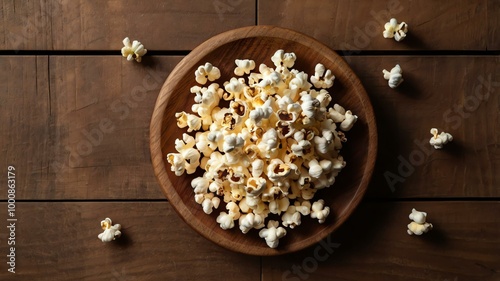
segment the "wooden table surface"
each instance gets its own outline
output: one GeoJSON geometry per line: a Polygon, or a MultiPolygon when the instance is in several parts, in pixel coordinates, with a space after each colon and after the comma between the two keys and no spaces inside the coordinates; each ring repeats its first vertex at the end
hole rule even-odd
{"type": "Polygon", "coordinates": [[[423,1],[236,0],[142,1],[5,0],[0,5],[0,151],[1,175],[0,280],[234,280],[247,281],[310,280],[476,280],[487,281],[500,279],[500,0],[423,1]],[[362,81],[372,102],[376,115],[379,139],[376,169],[364,200],[349,220],[337,231],[320,243],[297,253],[276,257],[248,256],[228,251],[199,236],[180,219],[162,193],[153,172],[149,150],[149,127],[152,111],[161,86],[172,69],[191,50],[208,38],[227,30],[250,25],[274,25],[288,28],[310,35],[342,55],[362,81]],[[409,236],[405,230],[412,207],[426,211],[435,228],[424,236],[409,236]],[[142,41],[148,52],[142,63],[128,62],[119,53],[125,36],[142,41]],[[383,24],[392,17],[409,24],[408,38],[401,42],[382,38],[383,24]],[[101,232],[100,223],[106,216],[123,225],[123,236],[115,242],[103,244],[96,236],[101,232]],[[455,139],[442,150],[433,150],[428,143],[431,126],[452,133],[455,139]],[[399,63],[406,81],[397,89],[389,88],[381,73],[399,63]],[[8,192],[8,166],[15,167],[15,217],[9,217],[8,192]],[[8,272],[11,246],[8,241],[15,241],[15,273],[8,272]],[[16,219],[14,232],[8,229],[12,218],[16,219]]]}

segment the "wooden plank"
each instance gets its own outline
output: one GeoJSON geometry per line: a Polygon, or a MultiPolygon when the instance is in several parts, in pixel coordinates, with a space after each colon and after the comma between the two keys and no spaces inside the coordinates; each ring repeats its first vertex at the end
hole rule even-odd
{"type": "MultiPolygon", "coordinates": [[[[2,225],[0,251],[2,255],[2,270],[0,274],[0,280],[118,280],[229,280],[256,281],[260,280],[260,259],[231,252],[222,248],[203,238],[182,222],[167,202],[134,202],[112,203],[108,202],[54,203],[41,202],[33,203],[18,203],[16,207],[15,238],[16,274],[8,273],[5,261],[9,252],[6,238],[10,235],[10,231],[2,225]],[[122,224],[122,237],[110,243],[103,243],[96,236],[102,232],[99,222],[108,216],[116,223],[122,224]]],[[[0,208],[6,211],[8,206],[2,201],[0,208]]],[[[6,216],[2,216],[5,225],[6,216]]]]}
{"type": "Polygon", "coordinates": [[[500,176],[497,172],[500,166],[499,134],[500,130],[499,121],[500,57],[400,57],[388,56],[386,57],[347,57],[367,90],[373,104],[378,126],[379,148],[375,173],[368,191],[370,196],[419,197],[500,197],[500,176]],[[453,141],[441,150],[434,150],[428,142],[431,136],[429,132],[432,126],[450,133],[455,137],[453,141]],[[382,75],[382,69],[389,69],[398,63],[402,66],[405,81],[396,89],[389,88],[382,75]]]}
{"type": "MultiPolygon", "coordinates": [[[[258,5],[258,24],[267,24],[290,28],[310,35],[336,50],[346,50],[345,53],[357,52],[361,50],[485,50],[487,46],[492,50],[498,50],[498,44],[487,45],[488,38],[495,38],[488,36],[488,32],[498,29],[498,21],[489,21],[493,24],[488,26],[487,17],[486,0],[479,1],[473,0],[465,0],[458,3],[451,1],[416,1],[402,0],[380,1],[346,1],[310,0],[295,2],[282,0],[277,1],[259,0],[258,5]],[[404,41],[400,42],[383,38],[384,24],[392,17],[409,24],[409,32],[407,37],[404,41]]],[[[488,5],[488,13],[494,18],[500,13],[498,5],[488,5]]]]}
{"type": "MultiPolygon", "coordinates": [[[[12,120],[1,128],[3,137],[0,142],[4,156],[1,161],[4,166],[14,164],[19,172],[19,196],[23,199],[164,199],[151,168],[149,149],[149,125],[152,111],[161,85],[181,57],[146,57],[142,65],[127,61],[118,56],[106,56],[64,57],[50,57],[50,96],[48,89],[47,58],[2,58],[10,68],[3,68],[0,77],[6,81],[1,113],[4,120],[12,120]]],[[[373,179],[368,191],[368,197],[500,197],[500,176],[496,172],[500,164],[498,145],[498,115],[500,70],[497,57],[351,57],[346,57],[366,88],[374,106],[379,131],[379,153],[373,179]],[[380,73],[383,68],[389,69],[399,62],[404,70],[405,81],[398,89],[390,89],[380,73]],[[429,131],[432,126],[453,134],[456,139],[442,150],[435,150],[427,143],[431,136],[429,131]]],[[[6,198],[6,194],[0,194],[0,198],[6,198]]]]}
{"type": "Polygon", "coordinates": [[[500,231],[497,226],[500,221],[500,217],[493,215],[500,211],[500,202],[392,202],[363,204],[341,229],[317,245],[298,253],[279,257],[265,257],[262,262],[263,270],[263,281],[336,280],[368,280],[372,281],[383,280],[394,280],[409,281],[426,280],[455,281],[459,280],[482,281],[500,280],[500,231]],[[413,207],[428,213],[428,221],[435,225],[432,231],[422,236],[411,236],[406,233],[407,225],[410,221],[408,215],[413,207]]]}
{"type": "Polygon", "coordinates": [[[0,5],[1,12],[0,17],[2,23],[0,26],[0,50],[12,50],[16,51],[23,50],[43,50],[48,49],[48,46],[52,46],[51,29],[51,22],[54,17],[62,16],[59,3],[62,1],[42,0],[39,1],[33,0],[20,1],[11,0],[3,1],[0,5]]]}
{"type": "Polygon", "coordinates": [[[500,49],[500,39],[499,41],[500,33],[500,20],[498,16],[500,9],[500,2],[493,0],[489,0],[487,4],[488,16],[488,40],[489,38],[488,45],[488,50],[496,50],[500,49]]]}
{"type": "Polygon", "coordinates": [[[51,75],[51,99],[52,117],[54,121],[53,133],[55,142],[53,148],[54,153],[50,169],[54,174],[53,191],[41,193],[35,198],[85,198],[124,198],[129,199],[152,198],[164,198],[159,188],[151,166],[149,147],[149,129],[150,119],[159,90],[169,73],[178,62],[181,57],[158,57],[147,59],[140,65],[118,56],[106,57],[61,57],[57,56],[50,59],[51,75]]]}
{"type": "MultiPolygon", "coordinates": [[[[0,70],[0,78],[7,82],[2,84],[1,109],[0,113],[5,124],[1,129],[2,168],[13,164],[17,171],[18,199],[91,199],[108,198],[139,199],[150,198],[163,199],[151,166],[149,148],[149,122],[159,89],[170,71],[181,58],[175,57],[145,58],[142,65],[127,61],[120,56],[104,57],[56,57],[49,58],[19,57],[1,57],[1,63],[6,66],[0,70]],[[50,93],[49,88],[49,63],[50,67],[50,93]]],[[[6,198],[6,194],[0,194],[0,198],[6,198]]]]}
{"type": "MultiPolygon", "coordinates": [[[[2,82],[0,86],[0,119],[3,123],[0,127],[0,145],[2,174],[7,172],[7,165],[13,165],[16,170],[19,196],[24,196],[27,191],[37,195],[38,182],[47,180],[48,176],[47,171],[42,169],[48,165],[51,156],[47,152],[50,146],[49,132],[50,128],[50,106],[48,84],[48,57],[22,56],[12,57],[3,55],[0,59],[0,78],[2,82]],[[32,178],[32,174],[36,179],[32,178]]],[[[6,198],[7,194],[0,194],[1,199],[6,198]]]]}
{"type": "Polygon", "coordinates": [[[201,0],[160,2],[156,1],[109,1],[105,3],[97,0],[85,1],[46,0],[44,1],[4,1],[2,18],[5,25],[0,26],[0,34],[4,34],[0,43],[0,49],[5,50],[115,50],[119,53],[123,38],[128,36],[133,40],[140,40],[148,50],[190,50],[213,35],[235,28],[255,24],[255,1],[247,0],[231,1],[227,0],[205,1],[201,0]]]}

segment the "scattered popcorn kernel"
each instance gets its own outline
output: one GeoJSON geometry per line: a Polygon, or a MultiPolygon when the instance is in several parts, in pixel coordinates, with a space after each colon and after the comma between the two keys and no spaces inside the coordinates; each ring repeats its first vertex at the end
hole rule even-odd
{"type": "Polygon", "coordinates": [[[394,88],[395,88],[401,84],[403,82],[402,71],[402,70],[398,63],[396,66],[391,69],[391,71],[386,71],[388,70],[384,69],[383,70],[384,79],[388,80],[388,83],[389,87],[394,88]]]}
{"type": "Polygon", "coordinates": [[[436,128],[432,128],[430,131],[430,133],[434,136],[430,139],[429,143],[436,149],[442,149],[444,145],[453,140],[453,139],[452,135],[448,133],[442,132],[439,134],[438,135],[438,131],[436,128]]]}
{"type": "Polygon", "coordinates": [[[386,23],[384,27],[385,29],[383,33],[384,38],[394,38],[397,42],[402,41],[406,36],[407,31],[408,33],[408,26],[405,22],[401,22],[399,25],[395,18],[391,18],[389,22],[386,23]]]}
{"type": "Polygon", "coordinates": [[[104,232],[99,234],[98,237],[102,242],[110,242],[121,236],[121,231],[120,233],[121,225],[119,224],[112,225],[112,220],[109,218],[104,219],[106,220],[101,221],[101,226],[104,231],[104,232]]]}
{"type": "Polygon", "coordinates": [[[408,228],[407,233],[410,235],[421,235],[428,232],[428,231],[432,230],[433,226],[431,223],[426,222],[427,213],[418,211],[414,208],[413,207],[412,212],[409,216],[410,220],[412,220],[412,222],[407,226],[408,228]]]}
{"type": "Polygon", "coordinates": [[[123,57],[126,57],[128,61],[134,60],[134,58],[137,62],[141,62],[143,56],[147,53],[147,49],[144,48],[144,47],[139,41],[135,40],[131,43],[129,38],[127,36],[123,41],[124,47],[122,47],[121,52],[123,57]]]}

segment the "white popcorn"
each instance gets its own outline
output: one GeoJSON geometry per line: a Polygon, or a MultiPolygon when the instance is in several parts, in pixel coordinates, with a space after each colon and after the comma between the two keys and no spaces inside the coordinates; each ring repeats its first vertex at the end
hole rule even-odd
{"type": "Polygon", "coordinates": [[[272,55],[271,59],[275,66],[277,70],[280,70],[284,68],[289,68],[293,67],[294,64],[296,59],[296,55],[293,53],[285,53],[284,50],[277,50],[273,56],[272,55]]]}
{"type": "Polygon", "coordinates": [[[289,199],[288,197],[283,197],[283,198],[276,200],[271,201],[269,204],[269,209],[270,213],[275,214],[281,214],[281,213],[286,211],[288,208],[290,204],[289,199]]]}
{"type": "Polygon", "coordinates": [[[335,77],[329,69],[327,71],[323,64],[319,63],[318,63],[315,68],[315,74],[310,79],[315,88],[329,88],[333,86],[334,81],[335,77]]]}
{"type": "Polygon", "coordinates": [[[271,106],[271,101],[269,98],[261,107],[255,108],[255,109],[251,111],[249,116],[252,121],[256,124],[261,124],[262,120],[264,119],[268,119],[271,115],[273,113],[273,109],[271,106]]]}
{"type": "Polygon", "coordinates": [[[231,100],[235,98],[235,96],[239,98],[239,97],[243,92],[245,86],[245,82],[243,78],[238,79],[234,77],[232,78],[231,78],[229,82],[225,83],[224,87],[227,92],[230,94],[222,96],[226,100],[231,100]]]}
{"type": "Polygon", "coordinates": [[[252,177],[247,180],[245,191],[250,195],[255,196],[259,196],[264,190],[267,186],[267,182],[265,178],[259,177],[252,177]]]}
{"type": "Polygon", "coordinates": [[[389,71],[385,69],[383,69],[383,71],[384,79],[388,80],[388,84],[390,88],[395,88],[401,84],[404,81],[402,75],[402,70],[399,64],[398,64],[394,67],[389,71]]]}
{"type": "Polygon", "coordinates": [[[199,117],[193,114],[187,113],[183,111],[175,114],[175,116],[177,119],[177,125],[179,128],[183,128],[188,127],[188,132],[196,131],[201,129],[202,125],[202,119],[199,117]]]}
{"type": "Polygon", "coordinates": [[[234,70],[234,74],[238,76],[242,76],[245,74],[249,74],[251,70],[253,70],[255,67],[255,63],[253,60],[245,59],[243,60],[237,59],[236,58],[235,63],[237,66],[234,70]]]}
{"type": "Polygon", "coordinates": [[[397,42],[402,41],[406,36],[407,31],[408,33],[408,26],[405,22],[401,22],[399,25],[395,18],[391,18],[389,22],[386,23],[384,27],[385,29],[383,33],[383,37],[386,38],[394,38],[397,42]]]}
{"type": "Polygon", "coordinates": [[[253,177],[259,177],[262,175],[264,168],[264,161],[261,159],[255,159],[252,163],[252,168],[251,173],[253,177]]]}
{"type": "Polygon", "coordinates": [[[237,135],[233,133],[233,134],[226,135],[224,139],[223,150],[225,153],[229,153],[238,148],[241,148],[244,144],[244,138],[240,135],[239,134],[237,135]]]}
{"type": "Polygon", "coordinates": [[[112,225],[112,221],[110,218],[106,218],[106,219],[101,221],[101,226],[104,231],[104,232],[99,234],[98,237],[102,242],[110,242],[121,236],[121,225],[119,224],[112,225]]]}
{"type": "Polygon", "coordinates": [[[432,128],[430,131],[430,133],[434,136],[430,139],[429,143],[436,149],[442,149],[444,145],[453,140],[453,136],[451,134],[444,132],[440,132],[442,133],[438,134],[438,130],[436,128],[432,128]]]}
{"type": "Polygon", "coordinates": [[[347,110],[344,116],[345,118],[340,124],[340,129],[344,131],[349,131],[353,126],[356,121],[357,121],[358,118],[355,114],[354,116],[350,110],[347,110]]]}
{"type": "Polygon", "coordinates": [[[209,81],[213,81],[219,78],[220,78],[220,71],[218,68],[207,62],[203,65],[199,66],[195,73],[195,81],[202,85],[207,83],[207,78],[209,81]]]}
{"type": "MultiPolygon", "coordinates": [[[[303,72],[295,73],[295,77],[290,80],[289,86],[291,91],[299,92],[306,91],[310,89],[311,85],[308,81],[308,76],[307,74],[303,72]]],[[[292,100],[296,100],[293,97],[292,95],[292,100]]]]}
{"type": "Polygon", "coordinates": [[[135,60],[138,62],[141,62],[143,56],[147,53],[147,49],[144,48],[144,47],[139,41],[135,40],[131,43],[129,38],[128,37],[124,38],[123,43],[124,47],[122,47],[121,52],[123,57],[126,57],[128,61],[135,60]]]}
{"type": "Polygon", "coordinates": [[[326,207],[323,198],[312,204],[310,216],[314,219],[317,218],[319,222],[320,223],[324,223],[327,217],[330,213],[330,209],[327,205],[326,207]]]}
{"type": "Polygon", "coordinates": [[[301,202],[295,201],[294,205],[290,205],[282,217],[282,222],[285,227],[288,227],[292,229],[301,224],[301,216],[306,216],[310,215],[310,213],[311,205],[309,201],[305,201],[301,202]]]}
{"type": "Polygon", "coordinates": [[[326,89],[332,87],[335,76],[321,64],[316,64],[314,76],[292,68],[297,58],[294,54],[279,50],[272,56],[273,68],[261,63],[255,72],[255,61],[247,59],[236,61],[235,76],[224,82],[216,81],[221,75],[220,70],[209,63],[199,66],[195,73],[196,82],[203,85],[212,82],[206,86],[191,86],[190,91],[194,97],[194,103],[191,108],[192,113],[182,111],[175,114],[178,128],[186,128],[188,133],[175,141],[176,153],[167,153],[167,159],[177,177],[184,173],[193,174],[199,166],[204,173],[191,181],[195,200],[206,214],[212,214],[223,200],[227,211],[218,212],[216,220],[222,229],[231,229],[237,226],[243,233],[269,226],[258,233],[270,247],[277,247],[279,239],[287,233],[278,221],[268,219],[269,214],[281,218],[281,224],[291,229],[301,225],[302,216],[309,216],[322,224],[331,211],[322,199],[310,204],[318,190],[333,185],[336,177],[346,164],[339,152],[347,138],[342,131],[349,131],[358,119],[356,115],[337,104],[328,109],[333,97],[326,89]]]}
{"type": "Polygon", "coordinates": [[[275,184],[279,186],[284,184],[282,183],[288,180],[287,179],[287,178],[290,174],[292,170],[290,166],[279,159],[272,159],[268,165],[266,174],[268,179],[275,184]]]}
{"type": "Polygon", "coordinates": [[[219,223],[221,228],[224,229],[230,229],[234,227],[235,226],[234,221],[238,219],[239,219],[240,215],[239,208],[234,202],[229,202],[226,206],[227,211],[228,209],[228,213],[224,212],[221,212],[217,218],[217,223],[219,223]]]}
{"type": "Polygon", "coordinates": [[[288,227],[292,229],[301,224],[301,213],[297,211],[295,205],[290,205],[282,217],[282,222],[285,227],[288,227]]]}
{"type": "Polygon", "coordinates": [[[242,215],[241,215],[239,219],[239,227],[241,231],[245,234],[252,229],[260,229],[264,227],[264,217],[258,214],[250,213],[242,215]]]}
{"type": "Polygon", "coordinates": [[[427,214],[426,212],[422,212],[418,211],[414,208],[413,207],[412,212],[409,216],[409,219],[417,223],[422,224],[426,222],[427,214]]]}
{"type": "Polygon", "coordinates": [[[186,134],[183,134],[183,140],[176,139],[175,149],[180,153],[171,153],[167,154],[167,160],[171,165],[171,170],[178,176],[182,175],[185,171],[189,174],[194,173],[196,169],[199,165],[200,154],[198,150],[194,149],[195,142],[194,138],[186,134]]]}
{"type": "Polygon", "coordinates": [[[191,181],[191,185],[196,195],[197,194],[206,194],[209,186],[210,185],[210,181],[207,179],[203,177],[197,177],[191,181]]]}
{"type": "Polygon", "coordinates": [[[267,244],[270,248],[275,248],[277,247],[279,243],[279,239],[285,236],[287,232],[284,228],[279,226],[279,222],[278,221],[270,220],[268,223],[267,228],[262,229],[259,233],[260,238],[264,238],[267,244]]]}
{"type": "Polygon", "coordinates": [[[412,220],[412,222],[407,226],[408,228],[407,233],[410,235],[421,235],[428,232],[428,231],[432,230],[433,226],[431,223],[426,222],[427,213],[418,211],[414,208],[413,207],[412,212],[409,216],[410,220],[412,220]]]}
{"type": "Polygon", "coordinates": [[[311,203],[308,201],[298,202],[300,201],[295,201],[294,206],[295,206],[295,210],[300,213],[304,216],[306,216],[310,214],[311,210],[311,203]]]}
{"type": "Polygon", "coordinates": [[[220,202],[220,198],[216,197],[215,197],[213,193],[209,193],[204,195],[204,199],[201,204],[204,212],[207,214],[211,214],[213,211],[213,209],[217,209],[219,206],[220,202]]]}

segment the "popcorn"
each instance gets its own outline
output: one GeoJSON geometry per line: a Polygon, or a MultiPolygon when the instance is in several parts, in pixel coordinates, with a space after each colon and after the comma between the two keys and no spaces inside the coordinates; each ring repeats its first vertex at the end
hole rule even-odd
{"type": "Polygon", "coordinates": [[[198,68],[195,72],[195,81],[202,85],[207,83],[207,80],[212,81],[216,80],[216,79],[220,78],[220,70],[216,67],[214,67],[210,62],[209,64],[208,62],[203,65],[199,66],[198,68]]]}
{"type": "Polygon", "coordinates": [[[323,198],[312,204],[310,216],[314,219],[317,218],[319,223],[324,223],[326,219],[330,212],[330,209],[327,205],[326,207],[323,198]]]}
{"type": "Polygon", "coordinates": [[[141,62],[143,56],[147,53],[147,49],[144,48],[144,47],[139,41],[135,40],[131,43],[129,38],[127,37],[123,39],[123,41],[124,47],[122,47],[121,52],[123,57],[126,57],[128,61],[130,61],[134,59],[138,62],[141,62]]]}
{"type": "Polygon", "coordinates": [[[421,235],[430,231],[433,227],[432,223],[427,223],[426,221],[427,213],[418,211],[414,208],[413,207],[412,212],[409,216],[410,220],[414,220],[407,226],[408,228],[407,233],[410,235],[421,235]]]}
{"type": "Polygon", "coordinates": [[[194,86],[189,90],[194,96],[193,113],[181,112],[176,113],[177,125],[188,130],[175,144],[176,153],[167,153],[167,159],[177,177],[185,173],[192,174],[199,166],[204,174],[191,181],[195,199],[206,214],[212,214],[224,200],[226,211],[219,212],[216,220],[222,229],[232,229],[237,225],[242,233],[247,233],[254,229],[260,229],[259,236],[265,239],[268,246],[273,248],[278,246],[279,239],[286,235],[285,227],[292,229],[301,225],[303,216],[309,216],[323,224],[331,210],[322,199],[310,204],[317,190],[330,186],[346,164],[339,152],[347,138],[342,131],[349,131],[358,119],[352,112],[337,104],[327,109],[333,98],[326,88],[332,87],[335,75],[322,64],[316,64],[314,76],[292,68],[297,58],[294,54],[278,50],[271,58],[275,68],[262,64],[255,70],[256,63],[250,59],[235,60],[234,74],[241,77],[233,77],[219,85],[216,80],[222,76],[218,68],[209,63],[199,66],[195,73],[196,82],[206,86],[194,86]],[[281,222],[273,220],[268,216],[281,217],[281,222]]]}
{"type": "Polygon", "coordinates": [[[249,74],[251,70],[253,70],[255,67],[255,62],[252,60],[247,59],[241,60],[237,59],[236,58],[235,63],[237,66],[234,70],[234,74],[238,76],[242,76],[245,74],[249,74]]]}
{"type": "Polygon", "coordinates": [[[279,223],[278,221],[270,220],[268,223],[267,228],[263,229],[258,233],[260,237],[265,239],[267,245],[271,248],[275,248],[277,247],[279,243],[279,239],[283,237],[287,234],[286,230],[282,227],[279,227],[279,223]]]}
{"type": "Polygon", "coordinates": [[[331,70],[326,70],[323,64],[318,63],[315,68],[315,72],[314,76],[311,77],[311,81],[316,88],[329,88],[333,86],[334,81],[335,77],[332,73],[331,70]]]}
{"type": "Polygon", "coordinates": [[[224,212],[221,212],[217,218],[217,223],[219,223],[221,228],[227,230],[225,229],[230,229],[234,227],[235,226],[234,221],[238,219],[239,219],[240,215],[239,208],[234,202],[230,202],[226,205],[226,209],[228,210],[228,213],[224,212]]]}
{"type": "Polygon", "coordinates": [[[246,234],[247,233],[252,229],[260,229],[264,227],[264,219],[261,215],[252,213],[248,213],[241,216],[240,215],[239,222],[239,227],[242,232],[242,233],[246,234]]]}
{"type": "Polygon", "coordinates": [[[175,173],[178,176],[182,175],[186,170],[186,173],[190,174],[194,173],[196,169],[199,165],[200,154],[198,150],[194,149],[195,141],[193,137],[187,134],[183,134],[183,140],[177,139],[175,147],[178,153],[171,153],[167,154],[167,160],[171,165],[171,171],[175,173]]]}
{"type": "Polygon", "coordinates": [[[432,128],[430,131],[430,133],[434,136],[430,139],[429,143],[436,149],[440,149],[446,144],[449,142],[451,142],[453,139],[452,135],[448,133],[442,132],[438,136],[438,131],[436,128],[432,128]]]}
{"type": "Polygon", "coordinates": [[[399,25],[395,18],[391,18],[389,22],[387,22],[384,26],[385,29],[383,33],[383,37],[386,38],[394,38],[397,42],[402,41],[406,36],[407,31],[408,33],[408,26],[405,22],[401,22],[399,25]]]}
{"type": "Polygon", "coordinates": [[[301,216],[306,216],[310,214],[311,205],[309,201],[305,201],[301,203],[297,201],[293,204],[295,205],[290,205],[282,217],[282,222],[285,227],[288,227],[292,229],[301,224],[301,216]]]}
{"type": "Polygon", "coordinates": [[[388,83],[389,87],[394,88],[398,87],[404,80],[403,80],[401,67],[400,67],[398,63],[396,66],[392,68],[390,72],[385,69],[382,70],[384,77],[384,79],[388,80],[388,83]]]}
{"type": "Polygon", "coordinates": [[[98,237],[102,242],[110,242],[121,236],[121,231],[120,233],[121,225],[119,224],[112,225],[112,220],[109,218],[104,219],[106,220],[101,221],[101,226],[104,231],[104,232],[99,234],[98,237]]]}

